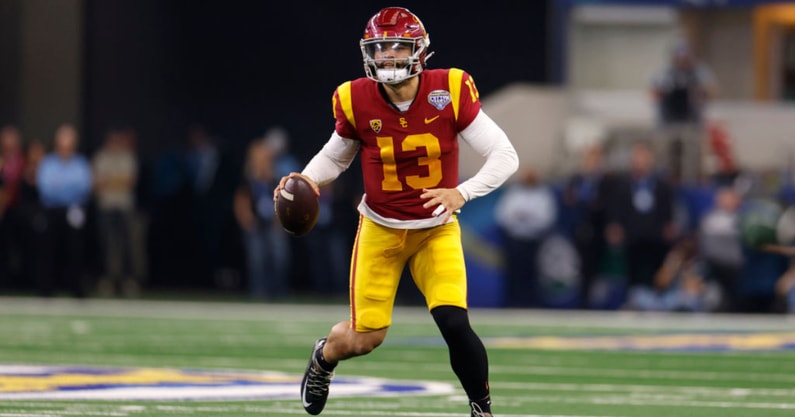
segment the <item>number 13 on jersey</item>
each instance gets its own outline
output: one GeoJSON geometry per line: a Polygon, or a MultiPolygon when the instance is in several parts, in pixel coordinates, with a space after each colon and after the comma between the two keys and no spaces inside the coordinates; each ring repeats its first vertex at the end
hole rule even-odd
{"type": "MultiPolygon", "coordinates": [[[[407,135],[401,144],[401,150],[406,153],[421,148],[425,148],[426,156],[415,157],[417,166],[426,166],[428,170],[428,175],[409,175],[405,177],[405,184],[414,189],[434,188],[441,182],[443,175],[441,156],[441,147],[438,138],[429,133],[407,135]]],[[[393,137],[377,137],[377,143],[380,150],[380,155],[382,162],[384,178],[382,182],[382,190],[387,191],[401,191],[405,188],[399,178],[398,165],[395,154],[395,141],[393,137]]]]}

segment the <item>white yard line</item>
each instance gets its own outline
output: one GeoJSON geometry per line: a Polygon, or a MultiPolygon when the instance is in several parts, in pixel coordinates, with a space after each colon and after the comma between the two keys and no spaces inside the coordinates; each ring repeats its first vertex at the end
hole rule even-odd
{"type": "Polygon", "coordinates": [[[225,320],[267,322],[280,322],[315,321],[335,313],[344,317],[348,312],[347,306],[333,306],[278,304],[211,302],[129,300],[114,300],[92,299],[79,300],[68,298],[47,299],[31,298],[0,297],[0,314],[7,314],[41,316],[51,316],[72,315],[92,317],[182,319],[191,320],[225,320]]]}
{"type": "Polygon", "coordinates": [[[650,370],[630,369],[623,370],[619,369],[560,367],[526,366],[493,366],[489,368],[496,374],[513,374],[568,376],[609,377],[634,378],[640,379],[695,380],[720,381],[727,380],[795,383],[795,374],[754,373],[709,371],[650,370]]]}
{"type": "Polygon", "coordinates": [[[0,412],[0,417],[59,417],[58,415],[50,414],[44,414],[14,413],[4,413],[0,412]]]}
{"type": "MultiPolygon", "coordinates": [[[[364,412],[368,415],[391,417],[461,417],[466,412],[446,413],[441,413],[437,412],[433,413],[425,412],[399,412],[381,411],[377,412],[369,411],[364,412]]],[[[538,414],[510,414],[500,413],[499,417],[619,417],[603,415],[597,416],[575,415],[568,414],[566,415],[538,414]]],[[[347,415],[345,416],[355,415],[363,412],[360,410],[329,410],[327,409],[323,411],[323,415],[347,415]]],[[[262,409],[265,411],[274,413],[307,415],[304,410],[284,409],[262,409]]]]}
{"type": "Polygon", "coordinates": [[[72,410],[68,409],[58,411],[54,410],[45,410],[44,412],[53,414],[46,414],[14,413],[8,413],[0,412],[0,417],[53,417],[76,416],[98,416],[121,417],[127,417],[131,414],[123,412],[116,412],[88,411],[83,409],[79,410],[72,410]]]}
{"type": "MultiPolygon", "coordinates": [[[[644,379],[685,380],[708,381],[722,381],[726,380],[747,381],[758,381],[795,383],[795,374],[755,373],[712,371],[653,370],[631,369],[607,369],[601,368],[538,366],[509,366],[493,365],[489,367],[493,374],[527,375],[535,377],[539,375],[556,376],[612,377],[644,379]]],[[[350,371],[352,375],[363,370],[385,372],[405,369],[405,364],[401,363],[377,362],[370,361],[356,364],[356,371],[350,371]]],[[[444,364],[422,364],[423,371],[445,372],[449,370],[449,365],[444,364]]],[[[278,363],[295,367],[301,365],[300,361],[292,360],[288,361],[281,361],[278,363]]],[[[347,372],[343,369],[339,369],[340,375],[347,372]]],[[[499,383],[494,381],[493,385],[499,383]]]]}
{"type": "MultiPolygon", "coordinates": [[[[421,412],[399,411],[380,411],[368,409],[364,411],[359,408],[334,408],[330,407],[323,410],[323,415],[342,415],[346,416],[362,414],[389,417],[460,417],[465,413],[459,412],[421,412]]],[[[226,412],[246,412],[263,413],[263,415],[270,415],[267,413],[306,415],[305,410],[298,408],[270,407],[259,407],[245,406],[243,407],[232,407],[226,412]]],[[[538,414],[508,414],[500,413],[499,417],[619,417],[615,416],[566,415],[538,414]]],[[[462,404],[464,410],[466,410],[466,405],[462,404]]]]}
{"type": "Polygon", "coordinates": [[[632,398],[624,396],[590,397],[553,396],[546,395],[537,397],[529,396],[523,397],[519,401],[523,403],[554,403],[579,404],[632,406],[659,407],[690,407],[713,408],[769,409],[786,410],[795,410],[795,403],[761,402],[717,401],[706,401],[682,399],[676,399],[668,397],[664,398],[632,398]]]}
{"type": "MultiPolygon", "coordinates": [[[[96,299],[78,300],[67,298],[44,299],[28,297],[0,297],[0,314],[15,314],[45,316],[67,314],[106,317],[132,317],[215,320],[233,320],[271,322],[310,322],[317,323],[327,320],[330,326],[336,317],[345,318],[348,314],[348,305],[275,304],[219,302],[127,300],[112,300],[96,299]]],[[[711,330],[786,331],[795,328],[795,315],[763,315],[668,313],[556,310],[496,309],[472,308],[470,314],[474,325],[518,326],[544,326],[570,328],[589,328],[664,330],[711,330]]],[[[433,324],[430,316],[424,307],[410,306],[396,306],[394,323],[420,323],[433,324]]]]}
{"type": "Polygon", "coordinates": [[[715,387],[683,386],[637,385],[611,384],[576,384],[554,383],[513,383],[495,382],[491,384],[497,389],[504,390],[509,389],[535,391],[562,391],[585,392],[616,393],[649,393],[662,394],[671,393],[717,397],[742,398],[751,396],[784,397],[795,400],[795,389],[753,388],[734,388],[730,387],[724,388],[715,387]]]}
{"type": "MultiPolygon", "coordinates": [[[[718,401],[710,400],[705,401],[673,397],[665,394],[665,389],[672,387],[628,386],[634,390],[649,392],[655,388],[663,388],[654,395],[648,395],[639,397],[610,395],[575,397],[568,395],[553,396],[545,395],[528,395],[518,400],[523,403],[551,403],[662,407],[736,408],[744,409],[795,410],[795,403],[718,401]]],[[[50,403],[49,408],[58,405],[65,407],[63,411],[49,410],[38,410],[35,414],[11,412],[0,412],[0,417],[53,417],[77,415],[106,416],[128,416],[130,411],[134,413],[156,410],[168,413],[203,414],[210,413],[233,413],[238,412],[286,415],[305,415],[304,411],[298,407],[293,407],[258,405],[225,405],[193,407],[189,406],[175,405],[137,406],[132,410],[128,404],[115,407],[98,406],[97,409],[105,408],[105,411],[92,411],[92,406],[83,405],[75,407],[68,403],[50,403]]],[[[389,417],[459,417],[461,412],[420,412],[377,410],[371,408],[364,411],[366,415],[389,417]]],[[[548,388],[559,390],[582,388],[587,391],[596,391],[627,388],[627,386],[598,384],[546,384],[548,388]]],[[[330,407],[324,411],[323,415],[353,415],[364,412],[361,408],[345,407],[330,407]]],[[[503,417],[597,417],[589,415],[524,414],[499,414],[503,417]]],[[[545,384],[509,384],[511,387],[538,388],[545,384]]],[[[672,391],[678,391],[685,395],[689,387],[675,387],[672,391]]],[[[18,403],[19,404],[47,406],[48,402],[18,403]]],[[[786,390],[773,390],[775,395],[784,395],[786,390]]],[[[602,414],[599,417],[619,417],[602,414]]],[[[710,391],[721,391],[721,389],[706,389],[710,391]]],[[[766,389],[749,391],[772,391],[766,389]]]]}

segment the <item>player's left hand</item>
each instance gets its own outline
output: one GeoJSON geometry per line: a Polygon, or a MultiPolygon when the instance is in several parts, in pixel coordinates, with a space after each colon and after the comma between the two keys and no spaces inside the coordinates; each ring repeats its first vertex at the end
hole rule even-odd
{"type": "Polygon", "coordinates": [[[422,206],[427,209],[433,209],[434,216],[443,218],[443,223],[446,223],[455,212],[459,210],[466,202],[464,198],[458,190],[454,188],[440,188],[438,189],[424,189],[420,197],[427,200],[422,206]]]}

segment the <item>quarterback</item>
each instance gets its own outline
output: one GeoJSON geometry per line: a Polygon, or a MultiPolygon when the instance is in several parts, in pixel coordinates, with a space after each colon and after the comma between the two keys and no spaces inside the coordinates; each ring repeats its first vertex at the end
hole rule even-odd
{"type": "MultiPolygon", "coordinates": [[[[390,326],[397,288],[404,267],[408,265],[414,282],[426,300],[428,308],[448,347],[451,366],[468,397],[472,417],[492,417],[487,354],[483,344],[470,325],[467,307],[467,284],[460,229],[456,215],[466,202],[489,193],[504,183],[519,167],[515,149],[502,129],[483,112],[473,77],[461,69],[425,69],[431,54],[429,37],[419,18],[405,8],[391,7],[381,10],[368,21],[360,43],[366,77],[343,83],[336,88],[332,99],[335,128],[328,141],[299,174],[308,179],[319,195],[318,186],[334,181],[359,154],[364,181],[364,195],[359,205],[360,221],[352,253],[350,276],[350,318],[331,327],[329,335],[316,341],[301,385],[302,404],[309,414],[318,415],[325,406],[335,368],[340,361],[369,353],[382,343],[390,326]],[[474,176],[459,184],[459,139],[483,156],[486,162],[474,176]]],[[[289,177],[284,177],[274,192],[275,198],[289,177]]]]}

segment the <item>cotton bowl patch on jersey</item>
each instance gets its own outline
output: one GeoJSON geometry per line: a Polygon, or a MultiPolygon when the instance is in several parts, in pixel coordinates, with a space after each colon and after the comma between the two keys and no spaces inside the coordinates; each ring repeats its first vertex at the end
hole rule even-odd
{"type": "MultiPolygon", "coordinates": [[[[247,400],[291,399],[297,397],[301,376],[272,372],[260,372],[209,370],[188,370],[161,368],[122,368],[30,366],[0,365],[0,400],[46,399],[51,400],[92,400],[181,401],[247,400]]],[[[342,377],[334,379],[330,397],[430,395],[449,394],[453,392],[453,386],[444,383],[391,381],[372,378],[347,378],[342,377]]]]}
{"type": "Polygon", "coordinates": [[[444,109],[451,101],[451,95],[449,91],[443,90],[435,90],[430,92],[428,96],[428,102],[440,111],[444,109]]]}

